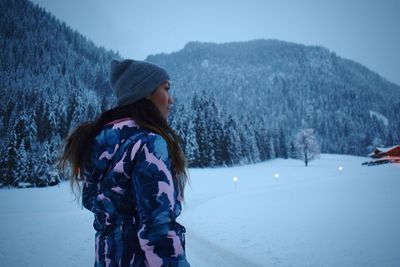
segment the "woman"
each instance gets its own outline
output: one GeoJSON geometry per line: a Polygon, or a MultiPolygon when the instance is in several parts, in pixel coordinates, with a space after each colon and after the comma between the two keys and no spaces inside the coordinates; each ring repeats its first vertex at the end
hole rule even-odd
{"type": "Polygon", "coordinates": [[[82,196],[83,206],[94,213],[94,227],[96,231],[95,246],[96,255],[95,266],[190,266],[185,257],[185,228],[175,221],[181,212],[184,189],[187,179],[185,158],[179,145],[177,136],[166,122],[172,101],[169,95],[169,76],[165,70],[156,65],[147,62],[130,60],[113,60],[111,64],[110,83],[117,96],[117,107],[102,113],[95,122],[81,125],[66,139],[64,150],[60,163],[61,170],[65,170],[69,164],[72,168],[70,178],[72,187],[80,189],[79,182],[83,181],[82,196]]]}

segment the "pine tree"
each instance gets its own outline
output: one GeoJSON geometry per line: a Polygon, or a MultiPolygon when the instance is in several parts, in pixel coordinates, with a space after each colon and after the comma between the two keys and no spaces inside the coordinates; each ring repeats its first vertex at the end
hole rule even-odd
{"type": "Polygon", "coordinates": [[[37,127],[37,134],[38,140],[39,142],[43,142],[49,136],[50,132],[50,124],[49,117],[47,112],[48,100],[40,100],[36,107],[35,115],[35,119],[37,127]]]}
{"type": "Polygon", "coordinates": [[[4,155],[1,158],[1,184],[10,186],[8,185],[16,186],[16,184],[14,174],[14,170],[16,169],[17,165],[18,157],[17,159],[18,154],[17,147],[18,138],[15,129],[12,129],[9,135],[4,155]]]}
{"type": "Polygon", "coordinates": [[[49,181],[49,179],[48,175],[51,170],[52,159],[52,155],[50,143],[47,139],[42,145],[42,146],[39,152],[41,157],[37,157],[35,169],[35,177],[33,177],[35,185],[39,187],[43,187],[48,185],[49,181]]]}
{"type": "Polygon", "coordinates": [[[255,132],[253,124],[247,123],[246,124],[247,133],[246,131],[247,139],[247,144],[249,149],[248,156],[251,163],[259,162],[260,160],[260,154],[257,145],[256,137],[255,136],[255,132]]]}
{"type": "MultiPolygon", "coordinates": [[[[83,119],[83,116],[85,112],[82,98],[78,90],[73,90],[69,99],[68,98],[67,113],[67,119],[68,131],[69,133],[76,129],[76,128],[80,123],[83,119]]],[[[75,79],[74,78],[74,83],[77,83],[75,79]]]]}
{"type": "Polygon", "coordinates": [[[289,158],[297,158],[297,154],[295,145],[293,140],[290,141],[289,150],[289,155],[288,153],[289,158]]]}
{"type": "Polygon", "coordinates": [[[197,157],[194,158],[193,163],[194,167],[201,167],[203,166],[202,157],[202,151],[204,154],[205,143],[204,136],[203,132],[206,125],[204,122],[203,118],[201,115],[201,110],[202,108],[200,100],[198,94],[195,93],[193,97],[191,102],[191,106],[193,111],[194,133],[196,142],[198,145],[198,149],[199,153],[198,153],[197,157]]]}
{"type": "Polygon", "coordinates": [[[213,166],[219,166],[223,165],[224,161],[224,150],[227,148],[223,146],[223,123],[224,119],[219,109],[215,102],[216,101],[214,97],[210,97],[208,101],[209,108],[207,112],[209,116],[209,133],[210,141],[209,146],[211,146],[214,151],[213,151],[212,155],[214,155],[215,161],[213,166]]]}
{"type": "Polygon", "coordinates": [[[251,124],[247,123],[248,119],[247,117],[242,123],[238,125],[238,129],[240,140],[241,148],[240,152],[241,150],[240,164],[247,164],[259,161],[259,154],[257,146],[254,130],[251,124]]]}
{"type": "Polygon", "coordinates": [[[260,160],[263,161],[270,159],[270,152],[269,139],[269,135],[268,131],[264,125],[266,124],[262,123],[261,123],[259,128],[255,135],[258,148],[260,155],[260,160]]]}
{"type": "Polygon", "coordinates": [[[194,166],[196,160],[199,156],[198,145],[196,139],[195,128],[194,124],[192,120],[189,120],[188,126],[185,138],[185,154],[187,158],[189,167],[194,166]]]}
{"type": "Polygon", "coordinates": [[[22,112],[19,117],[18,119],[15,127],[16,133],[19,138],[17,144],[18,147],[23,140],[26,151],[30,151],[30,150],[34,149],[34,144],[36,144],[37,138],[37,130],[36,123],[34,119],[33,114],[28,112],[22,112]]]}
{"type": "Polygon", "coordinates": [[[237,123],[233,116],[229,115],[226,123],[225,130],[223,134],[223,145],[224,145],[226,149],[225,150],[224,162],[228,165],[232,165],[237,164],[239,163],[242,156],[242,151],[239,132],[238,134],[237,123]]]}
{"type": "Polygon", "coordinates": [[[269,140],[269,155],[271,159],[273,159],[277,157],[276,155],[275,148],[274,139],[273,135],[269,135],[270,139],[269,140]]]}
{"type": "Polygon", "coordinates": [[[208,100],[208,98],[204,91],[199,95],[195,95],[192,100],[192,107],[194,114],[194,121],[195,129],[196,141],[198,145],[198,157],[194,161],[195,166],[199,167],[216,166],[215,149],[213,146],[215,144],[213,137],[215,136],[212,132],[215,125],[214,121],[212,116],[214,116],[212,107],[208,100]]]}
{"type": "Polygon", "coordinates": [[[286,141],[286,139],[282,127],[280,130],[279,140],[279,144],[280,156],[285,159],[289,158],[288,157],[288,151],[286,141]]]}
{"type": "Polygon", "coordinates": [[[12,170],[15,184],[18,185],[21,183],[26,183],[29,179],[30,174],[29,170],[28,157],[27,152],[25,148],[25,143],[23,142],[22,141],[17,152],[16,158],[17,158],[15,169],[12,170]]]}
{"type": "Polygon", "coordinates": [[[273,144],[275,151],[275,156],[276,158],[280,158],[284,157],[281,155],[283,155],[283,151],[281,151],[281,147],[280,138],[276,133],[276,131],[272,136],[273,144]]]}

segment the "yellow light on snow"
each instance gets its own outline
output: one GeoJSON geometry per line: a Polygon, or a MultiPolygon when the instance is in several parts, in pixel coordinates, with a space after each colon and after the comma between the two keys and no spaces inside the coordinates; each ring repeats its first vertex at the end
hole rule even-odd
{"type": "Polygon", "coordinates": [[[341,167],[340,165],[338,168],[339,171],[342,171],[343,169],[342,165],[341,167]]]}
{"type": "Polygon", "coordinates": [[[275,178],[279,178],[279,174],[277,172],[274,176],[275,178]]]}
{"type": "Polygon", "coordinates": [[[237,182],[238,181],[238,177],[234,176],[233,178],[233,182],[237,182]]]}

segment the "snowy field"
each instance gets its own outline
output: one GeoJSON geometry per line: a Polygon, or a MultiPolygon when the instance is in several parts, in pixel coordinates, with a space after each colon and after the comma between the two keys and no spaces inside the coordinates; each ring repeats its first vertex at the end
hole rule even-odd
{"type": "MultiPolygon", "coordinates": [[[[193,267],[233,266],[400,266],[400,166],[392,164],[368,167],[360,165],[368,158],[338,155],[323,154],[319,160],[312,161],[307,169],[301,161],[278,159],[253,165],[231,168],[205,169],[190,169],[191,184],[186,191],[186,204],[178,221],[187,228],[186,251],[188,260],[193,267]],[[232,179],[235,175],[238,179],[236,186],[232,179]]],[[[93,266],[94,258],[94,231],[92,227],[92,214],[74,202],[68,183],[64,182],[59,187],[24,189],[0,189],[0,266],[62,266],[66,267],[93,266]]]]}

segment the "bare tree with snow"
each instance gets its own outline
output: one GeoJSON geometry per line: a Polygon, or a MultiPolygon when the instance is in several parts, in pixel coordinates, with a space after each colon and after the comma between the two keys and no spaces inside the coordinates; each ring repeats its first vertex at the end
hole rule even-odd
{"type": "Polygon", "coordinates": [[[320,153],[320,147],[316,139],[316,137],[314,129],[308,128],[309,129],[304,129],[297,133],[294,139],[294,143],[296,151],[296,155],[297,157],[305,162],[305,166],[308,166],[308,162],[319,157],[320,153]]]}

